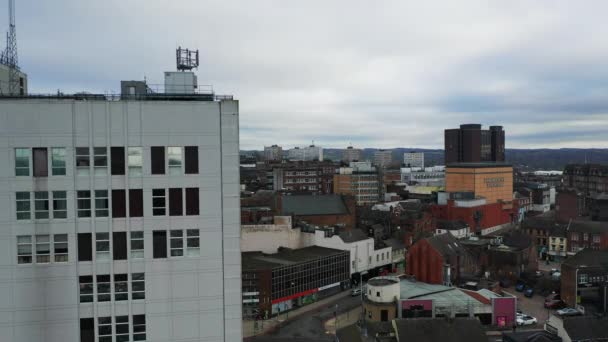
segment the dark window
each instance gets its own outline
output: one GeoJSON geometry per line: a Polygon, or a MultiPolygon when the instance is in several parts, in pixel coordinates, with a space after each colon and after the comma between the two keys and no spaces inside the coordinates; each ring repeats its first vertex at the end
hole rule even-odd
{"type": "Polygon", "coordinates": [[[117,218],[127,217],[126,216],[125,190],[112,190],[112,217],[117,218]]]}
{"type": "Polygon", "coordinates": [[[46,148],[33,148],[33,173],[34,177],[48,177],[48,157],[46,148]]]}
{"type": "Polygon", "coordinates": [[[92,233],[78,233],[78,261],[92,261],[92,233]]]}
{"type": "Polygon", "coordinates": [[[126,232],[113,232],[113,260],[127,260],[127,243],[126,232]]]}
{"type": "Polygon", "coordinates": [[[199,173],[198,166],[198,146],[186,146],[185,149],[185,173],[188,174],[197,174],[199,173]]]}
{"type": "Polygon", "coordinates": [[[154,231],[153,234],[153,258],[166,258],[167,256],[167,236],[166,231],[154,231]]]}
{"type": "Polygon", "coordinates": [[[129,189],[129,204],[130,212],[129,217],[143,217],[143,189],[129,189]]]}
{"type": "Polygon", "coordinates": [[[151,146],[151,174],[165,174],[165,148],[162,146],[151,146]]]}
{"type": "Polygon", "coordinates": [[[124,147],[111,147],[111,175],[125,175],[125,152],[124,147]]]}
{"type": "Polygon", "coordinates": [[[199,215],[199,188],[186,188],[186,215],[199,215]]]}
{"type": "Polygon", "coordinates": [[[92,318],[81,318],[80,321],[80,342],[95,342],[94,323],[94,319],[92,318]]]}
{"type": "Polygon", "coordinates": [[[169,191],[169,215],[172,216],[179,216],[183,215],[182,191],[182,189],[180,188],[170,188],[169,191]]]}

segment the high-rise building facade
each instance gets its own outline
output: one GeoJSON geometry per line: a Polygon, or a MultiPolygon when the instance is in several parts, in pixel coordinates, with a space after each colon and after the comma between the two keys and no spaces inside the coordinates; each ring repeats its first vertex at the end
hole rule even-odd
{"type": "Polygon", "coordinates": [[[271,161],[281,161],[282,159],[282,153],[283,155],[282,147],[277,145],[274,145],[270,146],[265,146],[264,149],[264,161],[270,162],[271,161]]]}
{"type": "Polygon", "coordinates": [[[367,205],[376,203],[380,201],[382,195],[382,183],[378,169],[369,162],[351,162],[349,167],[339,168],[337,174],[334,175],[333,184],[335,194],[351,195],[355,197],[357,205],[367,205]]]}
{"type": "Polygon", "coordinates": [[[93,95],[0,97],[0,151],[4,162],[0,167],[0,253],[0,310],[1,314],[0,340],[15,342],[189,341],[242,341],[239,206],[239,101],[210,94],[178,94],[138,93],[134,85],[122,98],[93,95]]]}
{"type": "Polygon", "coordinates": [[[383,168],[389,166],[392,162],[392,150],[387,150],[381,149],[374,152],[374,165],[379,166],[377,167],[383,168]]]}
{"type": "Polygon", "coordinates": [[[408,153],[404,153],[404,166],[407,168],[424,168],[424,153],[422,152],[413,152],[413,151],[408,153]]]}
{"type": "Polygon", "coordinates": [[[311,145],[307,147],[296,147],[292,149],[288,150],[288,159],[292,161],[323,161],[323,148],[319,146],[311,145]]]}
{"type": "Polygon", "coordinates": [[[353,146],[348,146],[347,148],[342,151],[342,161],[346,163],[349,163],[355,161],[361,161],[362,156],[362,152],[361,149],[354,148],[353,146]]]}
{"type": "Polygon", "coordinates": [[[489,130],[482,130],[480,124],[462,124],[459,129],[445,129],[445,164],[460,163],[501,162],[505,162],[505,133],[502,126],[490,126],[489,130]]]}

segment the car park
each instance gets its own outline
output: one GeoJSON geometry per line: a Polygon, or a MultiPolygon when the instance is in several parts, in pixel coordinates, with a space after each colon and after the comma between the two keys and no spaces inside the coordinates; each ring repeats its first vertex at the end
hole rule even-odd
{"type": "Polygon", "coordinates": [[[521,315],[516,318],[516,321],[517,325],[523,326],[524,325],[530,325],[535,324],[537,323],[537,319],[534,317],[527,315],[521,315]]]}
{"type": "Polygon", "coordinates": [[[518,283],[515,288],[517,292],[523,292],[525,288],[526,287],[524,283],[518,283]]]}
{"type": "Polygon", "coordinates": [[[558,299],[553,299],[548,301],[546,300],[545,299],[544,306],[545,308],[550,309],[561,309],[565,307],[566,305],[562,300],[558,299]]]}
{"type": "Polygon", "coordinates": [[[526,287],[526,289],[524,291],[524,296],[529,298],[533,297],[534,293],[534,289],[531,287],[526,287]]]}

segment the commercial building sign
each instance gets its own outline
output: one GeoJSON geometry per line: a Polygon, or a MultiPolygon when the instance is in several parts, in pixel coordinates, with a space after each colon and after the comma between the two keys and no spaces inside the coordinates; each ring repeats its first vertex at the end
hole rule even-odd
{"type": "Polygon", "coordinates": [[[505,179],[503,178],[505,177],[493,177],[491,178],[485,178],[484,180],[487,188],[500,188],[504,186],[505,179]]]}

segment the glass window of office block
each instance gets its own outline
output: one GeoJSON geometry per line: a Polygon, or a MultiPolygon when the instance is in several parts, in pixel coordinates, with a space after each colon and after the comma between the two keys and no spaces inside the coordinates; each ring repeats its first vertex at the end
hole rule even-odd
{"type": "Polygon", "coordinates": [[[129,176],[142,176],[143,155],[143,151],[142,147],[128,147],[128,156],[127,160],[128,162],[129,176]]]}
{"type": "Polygon", "coordinates": [[[109,207],[108,190],[95,190],[95,216],[98,217],[108,217],[109,215],[109,207]]]}
{"type": "Polygon", "coordinates": [[[90,169],[90,153],[88,147],[76,147],[75,151],[76,165],[76,170],[78,175],[89,175],[90,169]]]}
{"type": "Polygon", "coordinates": [[[77,216],[81,218],[90,217],[91,217],[91,191],[89,190],[81,190],[77,191],[77,216]]]}
{"type": "Polygon", "coordinates": [[[134,273],[130,276],[132,276],[131,283],[132,299],[135,300],[141,299],[145,299],[145,274],[143,273],[134,273]]]}
{"type": "Polygon", "coordinates": [[[66,148],[62,147],[55,147],[51,149],[51,167],[53,176],[59,176],[66,175],[66,148]]]}
{"type": "Polygon", "coordinates": [[[50,235],[36,235],[36,263],[50,263],[50,252],[51,251],[50,244],[50,235]]]}
{"type": "Polygon", "coordinates": [[[93,277],[89,275],[90,276],[79,276],[79,299],[80,303],[88,303],[93,302],[94,296],[93,281],[93,277]]]}
{"type": "Polygon", "coordinates": [[[186,240],[187,254],[189,256],[199,256],[200,254],[200,243],[199,230],[197,229],[188,229],[187,232],[187,238],[186,236],[187,242],[186,240]]]}
{"type": "Polygon", "coordinates": [[[17,220],[27,220],[31,219],[31,211],[30,192],[16,192],[16,208],[17,220]]]}
{"type": "Polygon", "coordinates": [[[164,189],[153,189],[152,192],[152,202],[153,216],[165,216],[166,214],[166,190],[164,189]]]}
{"type": "Polygon", "coordinates": [[[130,234],[130,252],[131,258],[143,258],[144,256],[144,235],[143,231],[131,231],[130,234]]]}
{"type": "Polygon", "coordinates": [[[115,327],[116,342],[126,342],[130,341],[129,334],[129,316],[116,316],[115,319],[116,320],[115,327]]]}
{"type": "Polygon", "coordinates": [[[98,342],[112,342],[112,317],[99,317],[98,320],[98,342]]]}
{"type": "Polygon", "coordinates": [[[67,218],[67,191],[52,191],[53,215],[53,219],[63,219],[67,218]]]}
{"type": "Polygon", "coordinates": [[[105,261],[110,260],[110,233],[96,233],[96,261],[105,261]]]}
{"type": "Polygon", "coordinates": [[[182,174],[183,156],[183,151],[182,147],[167,147],[168,154],[168,158],[169,174],[182,174]]]}
{"type": "Polygon", "coordinates": [[[181,230],[171,230],[170,233],[170,254],[172,257],[183,256],[183,231],[181,230]]]}
{"type": "Polygon", "coordinates": [[[108,166],[108,156],[107,147],[93,147],[94,157],[94,171],[95,175],[106,175],[108,166]]]}
{"type": "Polygon", "coordinates": [[[111,282],[110,275],[97,275],[97,298],[98,302],[111,301],[111,282]]]}
{"type": "Polygon", "coordinates": [[[133,315],[133,341],[145,341],[146,339],[146,322],[145,315],[141,314],[143,315],[133,315]]]}
{"type": "Polygon", "coordinates": [[[54,262],[68,262],[68,234],[54,234],[54,262]]]}
{"type": "Polygon", "coordinates": [[[30,168],[31,150],[28,148],[15,148],[15,176],[30,176],[30,168]]]}
{"type": "Polygon", "coordinates": [[[114,277],[114,287],[115,301],[119,301],[128,300],[128,274],[115,274],[114,277]]]}
{"type": "Polygon", "coordinates": [[[32,237],[28,235],[24,235],[22,236],[17,236],[17,256],[18,264],[32,264],[32,237]]]}
{"type": "Polygon", "coordinates": [[[35,215],[35,219],[49,219],[49,193],[46,191],[37,191],[34,193],[35,215]]]}

